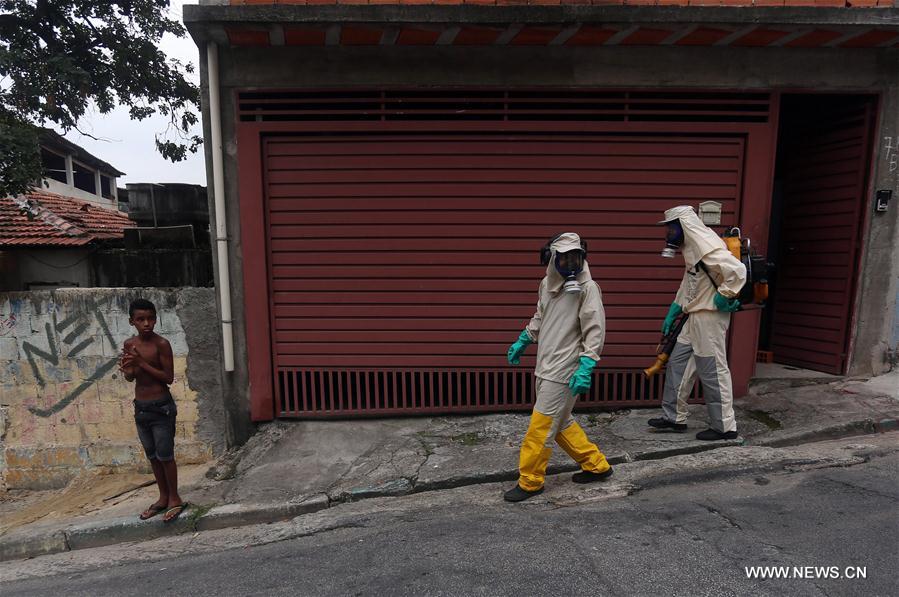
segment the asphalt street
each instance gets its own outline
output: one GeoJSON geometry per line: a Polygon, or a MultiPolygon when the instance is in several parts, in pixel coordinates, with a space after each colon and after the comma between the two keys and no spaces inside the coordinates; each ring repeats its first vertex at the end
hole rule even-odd
{"type": "MultiPolygon", "coordinates": [[[[821,467],[799,460],[787,470],[671,484],[638,491],[632,495],[567,506],[547,504],[466,503],[463,491],[453,504],[407,510],[371,511],[307,536],[279,542],[154,561],[124,563],[4,584],[3,595],[337,595],[371,596],[398,595],[798,595],[896,595],[899,590],[896,564],[899,560],[899,456],[894,446],[855,466],[821,467]],[[747,578],[747,566],[783,566],[790,578],[770,579],[747,578]]],[[[142,544],[131,544],[126,548],[138,555],[142,544]]]]}

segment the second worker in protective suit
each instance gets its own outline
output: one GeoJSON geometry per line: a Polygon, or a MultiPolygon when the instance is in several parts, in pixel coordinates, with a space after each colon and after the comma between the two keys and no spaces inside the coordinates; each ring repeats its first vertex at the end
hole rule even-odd
{"type": "Polygon", "coordinates": [[[688,316],[667,363],[662,405],[662,417],[650,419],[648,423],[652,428],[686,431],[687,401],[697,374],[700,379],[707,408],[710,428],[698,433],[696,437],[701,440],[737,439],[737,428],[734,414],[732,382],[726,355],[726,337],[732,312],[739,308],[737,297],[746,280],[746,268],[727,248],[723,240],[702,222],[691,206],[679,206],[665,211],[662,224],[666,225],[666,248],[661,255],[672,258],[679,248],[684,257],[686,270],[678,291],[662,326],[662,332],[667,335],[674,325],[677,317],[683,313],[688,316]]]}
{"type": "Polygon", "coordinates": [[[607,479],[612,473],[612,468],[595,444],[591,443],[583,430],[571,415],[577,396],[590,390],[592,371],[600,357],[605,335],[605,318],[600,289],[592,279],[586,260],[586,247],[577,234],[569,232],[556,236],[541,250],[541,261],[548,266],[539,287],[536,312],[515,343],[509,348],[507,356],[509,364],[518,364],[527,346],[535,341],[538,345],[536,368],[536,401],[520,451],[519,464],[520,477],[517,486],[504,494],[505,501],[518,502],[542,492],[547,465],[555,442],[581,466],[582,471],[572,477],[573,482],[586,483],[607,479]]]}

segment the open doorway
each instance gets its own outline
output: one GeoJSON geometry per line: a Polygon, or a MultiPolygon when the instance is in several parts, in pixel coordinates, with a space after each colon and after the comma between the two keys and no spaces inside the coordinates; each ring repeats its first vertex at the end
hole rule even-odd
{"type": "Polygon", "coordinates": [[[782,98],[768,253],[776,266],[769,307],[763,315],[758,348],[771,353],[775,363],[838,375],[845,374],[849,353],[853,306],[855,299],[873,129],[875,121],[876,97],[869,95],[785,94],[782,98]]]}

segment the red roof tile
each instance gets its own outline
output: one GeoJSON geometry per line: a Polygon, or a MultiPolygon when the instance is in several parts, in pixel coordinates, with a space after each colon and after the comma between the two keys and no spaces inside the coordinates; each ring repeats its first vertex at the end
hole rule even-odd
{"type": "Polygon", "coordinates": [[[0,198],[0,248],[14,246],[83,246],[96,240],[123,239],[125,228],[137,226],[125,213],[115,210],[105,209],[78,199],[45,192],[33,192],[22,196],[0,198]]]}

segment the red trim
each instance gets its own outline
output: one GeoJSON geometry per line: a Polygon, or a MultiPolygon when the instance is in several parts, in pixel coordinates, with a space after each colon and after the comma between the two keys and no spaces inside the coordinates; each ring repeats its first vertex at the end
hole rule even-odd
{"type": "Polygon", "coordinates": [[[325,44],[326,37],[326,33],[325,29],[307,27],[285,27],[284,31],[285,45],[292,46],[321,46],[325,44]]]}
{"type": "Polygon", "coordinates": [[[566,45],[579,46],[584,46],[601,45],[617,33],[617,29],[604,28],[589,26],[582,26],[566,43],[566,45]]]}
{"type": "Polygon", "coordinates": [[[454,45],[459,45],[463,46],[470,45],[490,45],[494,43],[501,33],[499,29],[483,27],[463,27],[456,36],[454,41],[454,45]]]}
{"type": "Polygon", "coordinates": [[[251,421],[270,421],[274,416],[274,404],[271,344],[269,318],[269,298],[267,268],[261,265],[267,263],[262,177],[261,136],[258,127],[249,127],[239,121],[236,127],[237,145],[238,183],[244,291],[244,318],[246,330],[251,421]]]}
{"type": "Polygon", "coordinates": [[[874,47],[879,46],[897,38],[899,35],[896,31],[884,30],[873,30],[858,36],[854,37],[839,45],[842,48],[851,48],[874,47]]]}
{"type": "Polygon", "coordinates": [[[818,47],[842,37],[843,33],[834,31],[824,30],[816,30],[784,44],[787,47],[818,47]]]}
{"type": "Polygon", "coordinates": [[[509,45],[528,45],[545,46],[559,35],[562,29],[558,28],[524,27],[509,43],[509,45]]]}
{"type": "MultiPolygon", "coordinates": [[[[847,35],[846,31],[816,30],[806,32],[800,26],[784,25],[776,29],[763,27],[754,28],[728,45],[740,47],[768,47],[791,34],[799,34],[798,38],[785,43],[782,47],[818,47],[847,35]]],[[[349,46],[380,46],[384,34],[393,29],[383,25],[339,24],[341,32],[338,44],[349,46]]],[[[400,23],[399,45],[431,46],[436,44],[442,33],[458,25],[449,24],[426,26],[413,23],[400,23]]],[[[494,44],[501,34],[509,29],[484,24],[480,25],[463,25],[459,33],[448,45],[487,46],[494,44]]],[[[683,29],[664,29],[653,26],[639,25],[616,45],[631,46],[658,46],[683,29]]],[[[899,33],[889,29],[856,29],[854,34],[838,46],[844,48],[877,47],[893,44],[899,33]]],[[[225,27],[228,38],[232,46],[272,46],[269,31],[250,24],[225,27]]],[[[510,45],[548,46],[562,30],[561,26],[525,26],[508,41],[510,45]]],[[[326,26],[322,25],[284,26],[285,45],[326,45],[326,26]]],[[[735,28],[698,27],[677,41],[674,45],[705,47],[711,47],[733,33],[735,28]]],[[[570,45],[602,46],[622,28],[584,25],[565,44],[570,45]]],[[[749,2],[752,0],[729,0],[734,2],[749,2]]],[[[708,0],[714,3],[728,0],[708,0]]],[[[657,0],[645,0],[650,4],[657,0]]],[[[360,5],[367,0],[359,0],[360,5]]]]}
{"type": "Polygon", "coordinates": [[[421,29],[410,27],[404,27],[400,32],[395,45],[422,45],[427,46],[434,45],[440,36],[440,31],[421,29]]]}
{"type": "Polygon", "coordinates": [[[710,46],[732,34],[733,31],[704,27],[700,27],[677,41],[674,45],[695,46],[710,46]]]}
{"type": "Polygon", "coordinates": [[[644,27],[641,27],[621,41],[618,45],[624,46],[641,45],[657,45],[672,35],[673,31],[669,30],[656,29],[644,27]]]}
{"type": "Polygon", "coordinates": [[[232,46],[269,46],[271,41],[268,30],[257,30],[238,28],[225,28],[229,41],[232,46]]]}
{"type": "Polygon", "coordinates": [[[785,31],[765,29],[755,29],[730,44],[731,46],[740,47],[761,47],[768,46],[789,34],[789,32],[785,31]]]}
{"type": "Polygon", "coordinates": [[[382,28],[378,28],[348,25],[341,26],[340,44],[349,46],[358,45],[379,45],[383,32],[382,28]]]}
{"type": "MultiPolygon", "coordinates": [[[[745,160],[743,195],[741,199],[741,211],[739,219],[743,234],[751,239],[754,246],[763,250],[767,247],[771,213],[780,106],[779,93],[773,92],[768,123],[749,139],[745,160]]],[[[733,316],[730,331],[730,365],[734,396],[739,397],[747,394],[749,382],[755,370],[761,315],[761,311],[745,311],[733,316]]]]}

